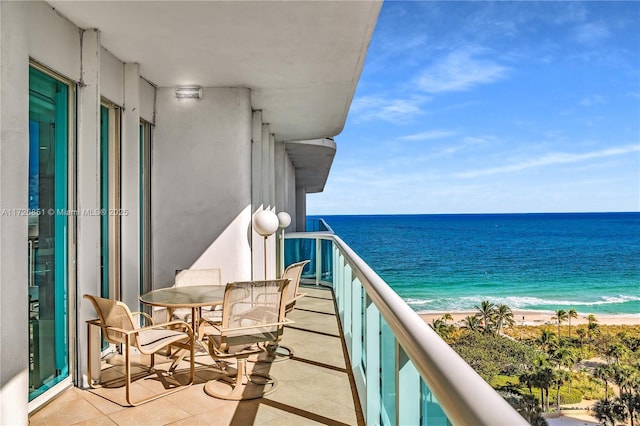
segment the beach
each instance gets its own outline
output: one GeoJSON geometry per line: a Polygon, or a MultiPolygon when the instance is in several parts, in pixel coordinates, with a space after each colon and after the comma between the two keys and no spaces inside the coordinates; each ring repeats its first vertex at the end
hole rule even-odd
{"type": "MultiPolygon", "coordinates": [[[[556,314],[552,311],[516,310],[512,310],[514,319],[517,325],[535,326],[544,325],[557,325],[557,321],[552,317],[556,314]]],[[[640,326],[640,314],[593,314],[600,325],[636,325],[640,326]]],[[[477,311],[459,311],[457,312],[448,312],[453,318],[453,322],[458,325],[464,324],[464,317],[476,315],[477,311]]],[[[446,312],[429,312],[427,313],[419,313],[420,317],[428,323],[435,319],[441,318],[446,312]]],[[[571,327],[587,324],[588,313],[578,313],[578,318],[571,318],[571,327]]],[[[568,325],[568,321],[562,321],[563,326],[568,325]]]]}

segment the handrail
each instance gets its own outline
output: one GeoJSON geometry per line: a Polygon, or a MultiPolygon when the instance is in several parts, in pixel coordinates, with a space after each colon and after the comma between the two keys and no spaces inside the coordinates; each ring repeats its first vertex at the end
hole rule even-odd
{"type": "Polygon", "coordinates": [[[287,238],[316,238],[333,240],[348,261],[365,290],[387,323],[404,350],[452,423],[458,425],[528,425],[524,418],[487,383],[445,342],[400,297],[382,278],[345,243],[337,235],[319,232],[287,234],[287,238]]]}

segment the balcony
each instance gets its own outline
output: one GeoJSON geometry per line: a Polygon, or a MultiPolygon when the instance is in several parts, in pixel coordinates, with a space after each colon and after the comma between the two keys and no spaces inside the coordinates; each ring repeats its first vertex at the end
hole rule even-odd
{"type": "MultiPolygon", "coordinates": [[[[125,408],[98,396],[97,392],[73,388],[30,417],[30,425],[49,424],[190,424],[240,425],[251,424],[315,424],[346,425],[377,424],[394,425],[523,425],[528,424],[443,341],[431,329],[369,266],[323,223],[307,226],[320,231],[287,234],[285,246],[285,259],[287,263],[303,259],[311,260],[303,275],[307,296],[299,301],[290,317],[297,322],[286,329],[282,344],[294,349],[294,357],[283,362],[257,363],[254,368],[266,369],[281,383],[276,391],[261,399],[237,403],[211,398],[204,393],[203,386],[212,377],[211,360],[204,352],[197,355],[196,383],[188,389],[135,408],[125,408]]],[[[160,385],[154,380],[139,380],[142,392],[152,392],[160,385]]],[[[123,389],[112,389],[107,397],[113,401],[122,398],[123,389]]]]}

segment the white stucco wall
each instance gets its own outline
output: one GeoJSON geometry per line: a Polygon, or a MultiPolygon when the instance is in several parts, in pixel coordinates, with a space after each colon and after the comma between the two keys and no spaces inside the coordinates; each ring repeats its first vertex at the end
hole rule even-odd
{"type": "Polygon", "coordinates": [[[38,1],[29,1],[27,5],[27,26],[28,30],[26,34],[29,44],[29,56],[53,70],[75,81],[80,81],[80,55],[81,31],[68,20],[60,15],[46,3],[38,1]]]}
{"type": "Polygon", "coordinates": [[[139,86],[140,90],[140,117],[146,121],[153,124],[155,117],[154,118],[155,110],[155,88],[153,85],[143,78],[140,78],[139,86]]]}
{"type": "Polygon", "coordinates": [[[100,84],[101,96],[119,106],[124,106],[124,64],[106,49],[101,48],[100,57],[100,84]]]}
{"type": "Polygon", "coordinates": [[[154,129],[152,153],[152,207],[153,285],[155,289],[172,285],[175,270],[189,268],[222,268],[222,282],[251,279],[250,221],[251,217],[251,138],[252,116],[249,90],[240,88],[205,88],[202,100],[177,100],[174,88],[157,88],[156,125],[154,129]]]}
{"type": "MultiPolygon", "coordinates": [[[[26,35],[27,12],[25,3],[11,2],[0,2],[0,110],[0,209],[26,209],[28,205],[28,80],[28,46],[26,35]]],[[[27,264],[27,216],[1,216],[0,217],[0,425],[27,424],[28,368],[28,340],[26,332],[28,323],[27,264]]]]}

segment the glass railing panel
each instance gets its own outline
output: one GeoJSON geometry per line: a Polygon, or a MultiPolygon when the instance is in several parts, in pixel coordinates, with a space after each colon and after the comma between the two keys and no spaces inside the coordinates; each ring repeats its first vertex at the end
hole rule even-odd
{"type": "Polygon", "coordinates": [[[453,350],[434,334],[381,278],[346,245],[337,237],[328,233],[307,234],[299,233],[285,237],[285,260],[290,263],[310,258],[309,273],[316,283],[332,285],[356,386],[367,424],[382,424],[386,425],[405,424],[448,426],[454,422],[462,424],[503,424],[518,425],[527,423],[463,361],[455,357],[453,350]],[[459,380],[459,373],[451,374],[452,367],[456,373],[466,369],[463,382],[459,380]],[[427,385],[429,379],[439,381],[430,383],[439,393],[432,392],[427,385]],[[444,406],[437,401],[436,394],[443,398],[444,406]],[[441,357],[449,352],[451,357],[441,357]]]}
{"type": "Polygon", "coordinates": [[[396,425],[396,338],[384,319],[381,318],[380,353],[381,381],[381,420],[383,425],[396,425]]]}
{"type": "Polygon", "coordinates": [[[320,270],[321,272],[320,281],[329,283],[333,281],[333,242],[330,240],[320,240],[321,257],[321,266],[320,270]]]}
{"type": "Polygon", "coordinates": [[[421,380],[421,426],[452,426],[451,422],[449,421],[442,408],[431,391],[424,382],[425,381],[421,380]]]}
{"type": "Polygon", "coordinates": [[[304,260],[310,260],[303,270],[302,279],[315,279],[316,263],[316,239],[308,239],[296,238],[288,239],[288,238],[284,240],[284,259],[285,267],[291,264],[304,260]]]}
{"type": "Polygon", "coordinates": [[[333,230],[329,226],[323,219],[319,218],[307,218],[305,225],[306,227],[306,232],[328,232],[333,233],[333,230]]]}

